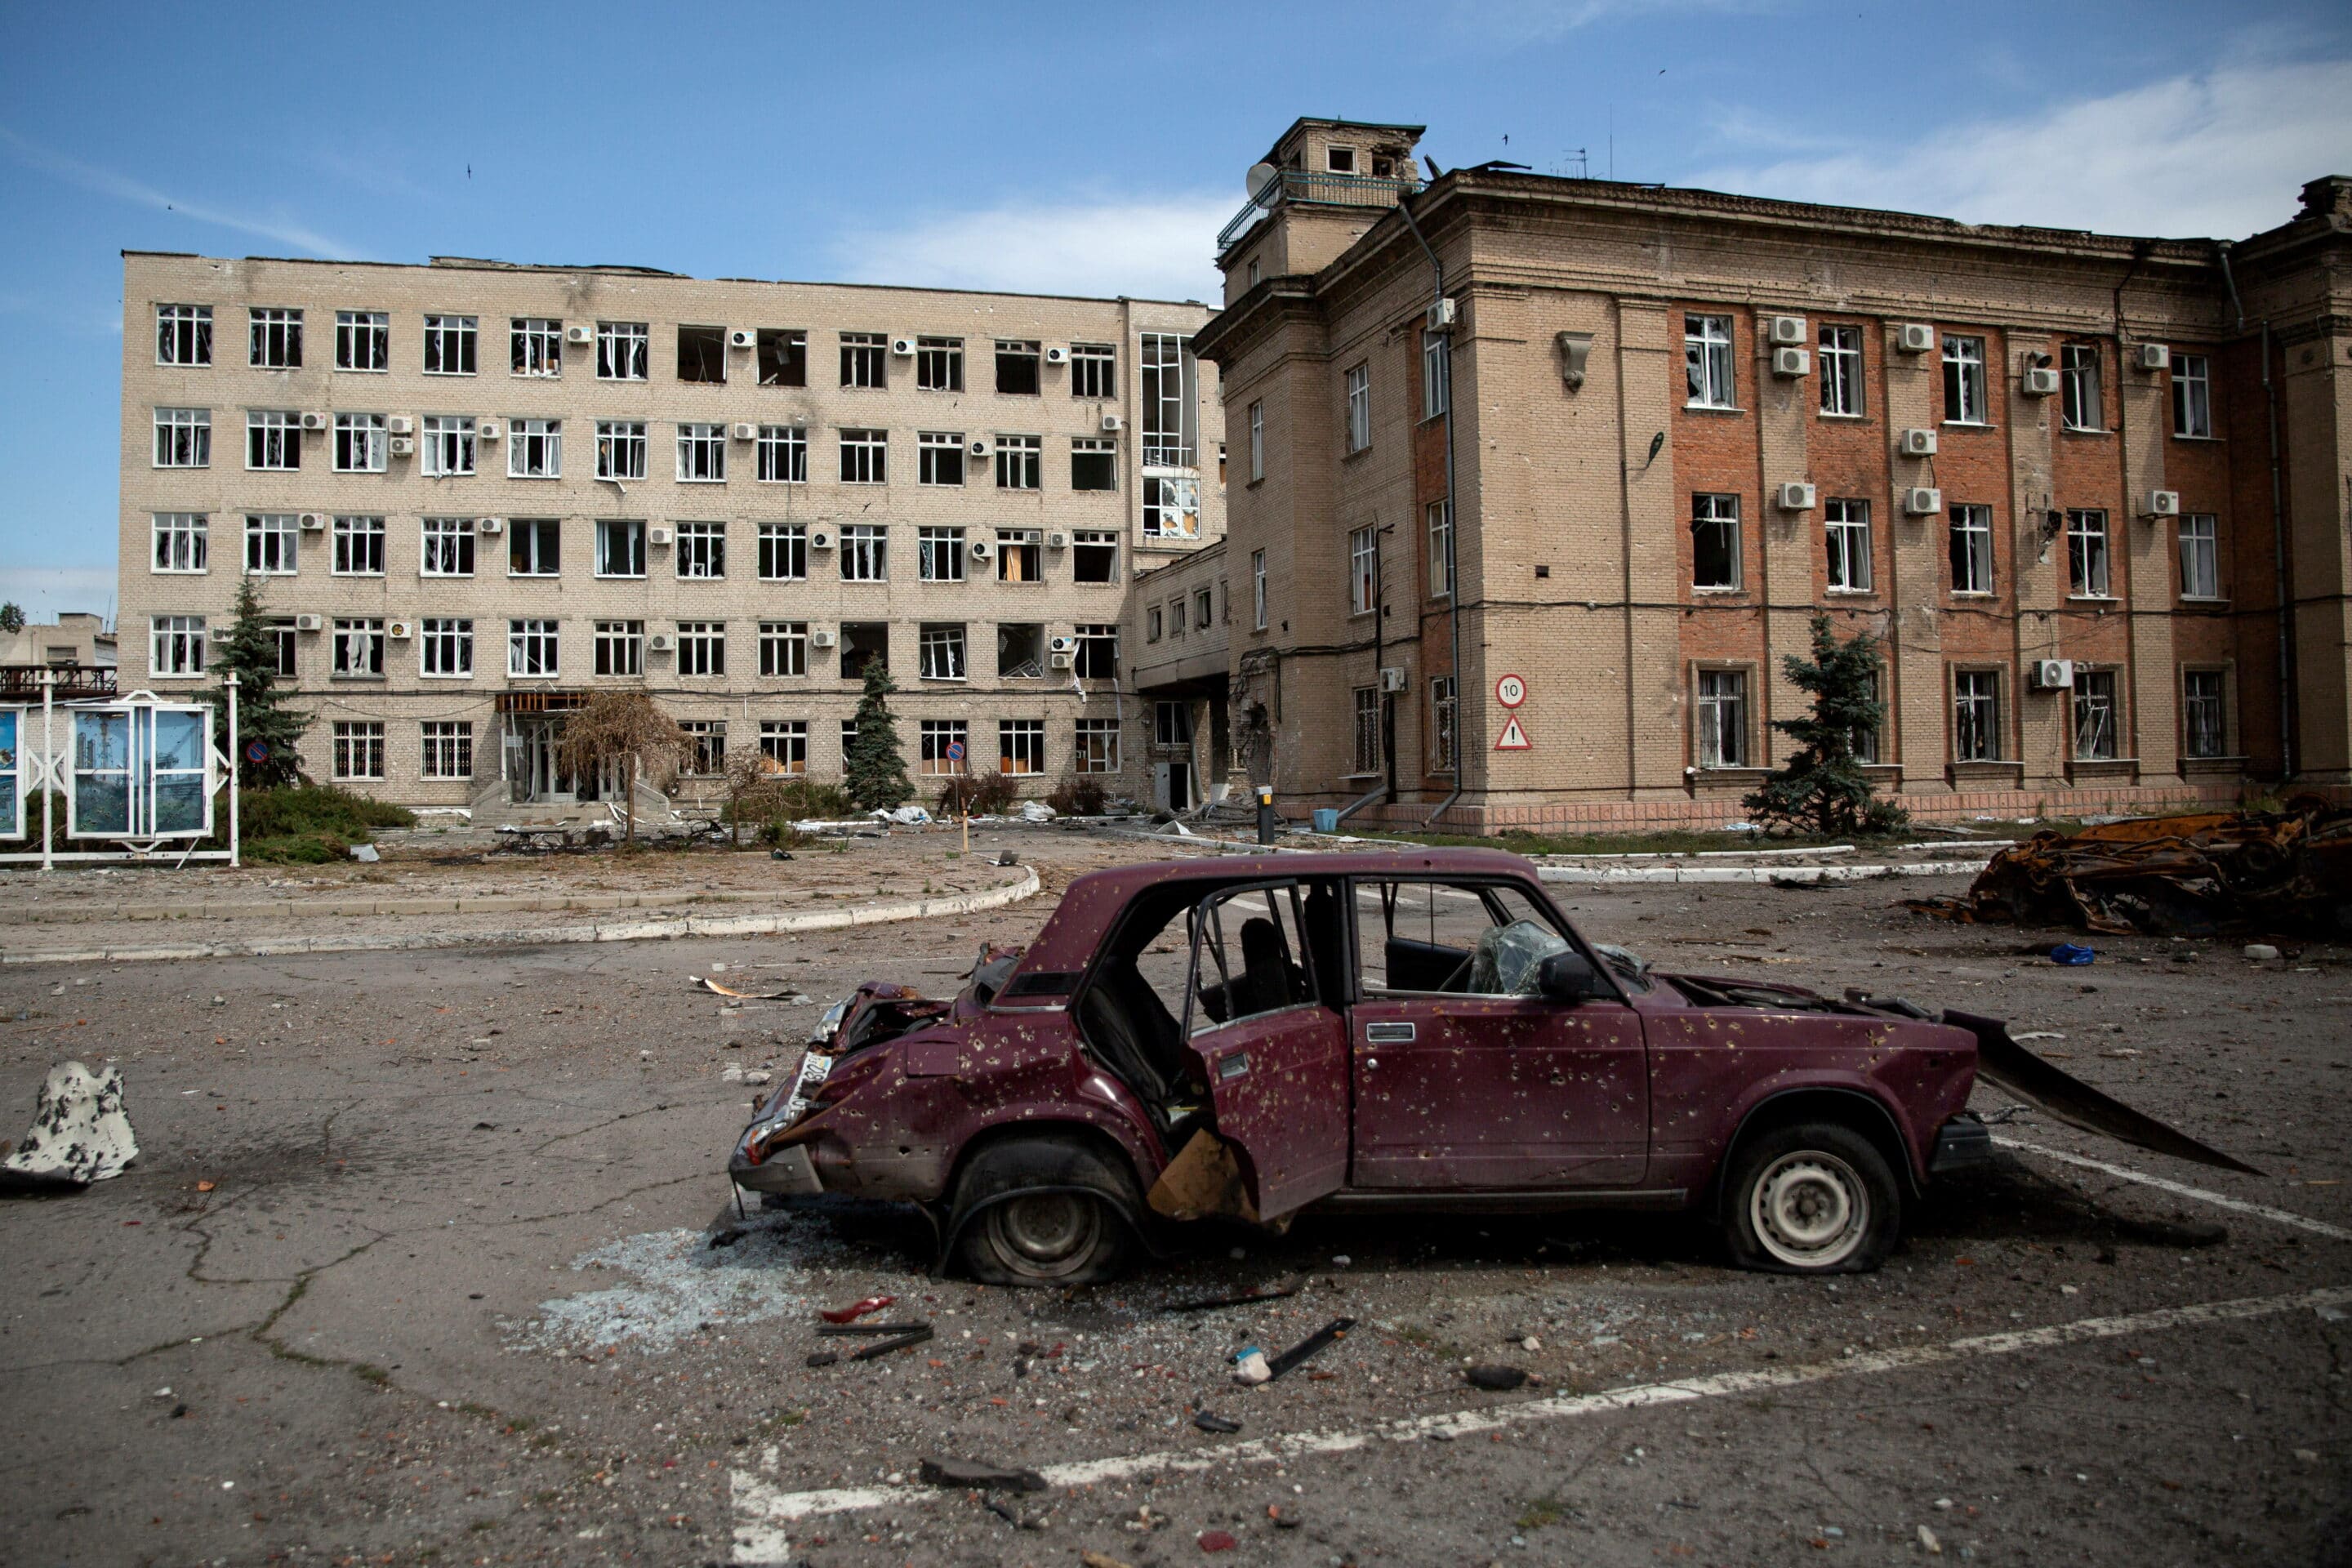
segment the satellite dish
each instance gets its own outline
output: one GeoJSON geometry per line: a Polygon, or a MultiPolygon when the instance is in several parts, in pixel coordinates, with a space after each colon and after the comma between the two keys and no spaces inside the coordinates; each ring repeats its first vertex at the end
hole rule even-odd
{"type": "Polygon", "coordinates": [[[1245,189],[1249,200],[1257,206],[1270,209],[1280,189],[1281,171],[1272,163],[1261,162],[1253,165],[1245,175],[1245,189]]]}

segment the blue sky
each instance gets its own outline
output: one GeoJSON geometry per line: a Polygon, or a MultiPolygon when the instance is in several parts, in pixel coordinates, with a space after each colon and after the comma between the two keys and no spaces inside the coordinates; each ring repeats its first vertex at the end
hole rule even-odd
{"type": "Polygon", "coordinates": [[[1581,147],[1598,174],[1634,179],[2124,233],[2243,235],[2291,216],[2303,179],[2352,170],[2352,13],[2332,5],[2129,4],[1813,5],[1793,0],[1352,0],[1352,4],[699,5],[0,5],[0,593],[36,612],[112,607],[122,248],[419,261],[436,252],[550,263],[627,262],[690,273],[1213,298],[1212,237],[1240,204],[1242,173],[1298,113],[1426,123],[1424,149],[1447,166],[1506,157],[1559,173],[1581,147]]]}

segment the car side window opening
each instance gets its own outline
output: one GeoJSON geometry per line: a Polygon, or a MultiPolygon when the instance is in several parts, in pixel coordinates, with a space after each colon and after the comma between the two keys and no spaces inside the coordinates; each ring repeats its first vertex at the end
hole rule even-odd
{"type": "Polygon", "coordinates": [[[1360,880],[1356,885],[1360,972],[1364,994],[1425,994],[1494,996],[1539,995],[1538,974],[1543,959],[1574,949],[1554,918],[1523,889],[1505,884],[1360,880]]]}
{"type": "Polygon", "coordinates": [[[1306,936],[1305,898],[1297,884],[1282,884],[1234,891],[1205,901],[1194,918],[1188,1034],[1194,1037],[1255,1016],[1318,1002],[1318,992],[1306,936]]]}

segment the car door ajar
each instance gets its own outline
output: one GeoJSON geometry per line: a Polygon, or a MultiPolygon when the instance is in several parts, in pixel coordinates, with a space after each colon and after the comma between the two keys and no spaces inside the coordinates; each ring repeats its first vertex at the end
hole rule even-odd
{"type": "Polygon", "coordinates": [[[1296,883],[1269,883],[1223,890],[1195,910],[1185,1020],[1187,1045],[1210,1089],[1219,1136],[1238,1150],[1260,1219],[1276,1219],[1344,1185],[1348,1164],[1347,1038],[1341,1013],[1324,1000],[1336,987],[1320,974],[1305,939],[1303,895],[1296,883]]]}

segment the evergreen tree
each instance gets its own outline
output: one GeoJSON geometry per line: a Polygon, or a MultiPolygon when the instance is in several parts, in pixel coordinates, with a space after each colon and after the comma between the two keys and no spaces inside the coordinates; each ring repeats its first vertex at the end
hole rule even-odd
{"type": "Polygon", "coordinates": [[[26,618],[22,607],[13,601],[0,603],[0,633],[15,634],[24,628],[26,618]]]}
{"type": "MultiPolygon", "coordinates": [[[[299,745],[312,715],[285,706],[285,696],[278,690],[278,630],[264,615],[253,578],[246,576],[239,581],[232,624],[209,649],[207,663],[217,675],[236,675],[239,753],[234,760],[242,787],[247,788],[286,787],[304,781],[299,745]],[[267,750],[257,763],[247,752],[256,742],[267,750]]],[[[215,685],[215,745],[227,749],[227,695],[225,682],[215,685]]]]}
{"type": "Polygon", "coordinates": [[[1774,721],[1771,727],[1796,741],[1801,749],[1742,802],[1748,811],[1766,826],[1832,837],[1889,832],[1907,821],[1907,812],[1874,798],[1874,787],[1853,750],[1855,735],[1880,729],[1886,710],[1875,695],[1882,665],[1877,638],[1865,631],[1842,642],[1825,614],[1811,618],[1812,659],[1786,656],[1783,666],[1790,679],[1814,699],[1809,716],[1774,721]]]}
{"type": "Polygon", "coordinates": [[[866,667],[863,693],[856,715],[856,732],[845,757],[844,787],[860,809],[890,808],[905,803],[915,793],[906,772],[892,713],[886,700],[898,689],[880,658],[870,658],[866,667]]]}

